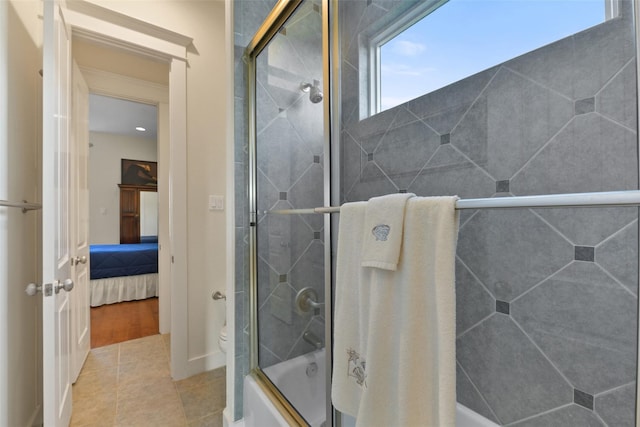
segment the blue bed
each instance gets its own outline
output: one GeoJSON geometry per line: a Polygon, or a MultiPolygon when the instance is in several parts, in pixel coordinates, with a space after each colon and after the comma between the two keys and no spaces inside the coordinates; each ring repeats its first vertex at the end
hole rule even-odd
{"type": "Polygon", "coordinates": [[[152,243],[126,244],[90,245],[91,306],[95,307],[104,304],[142,299],[157,296],[158,248],[158,242],[152,243]]]}

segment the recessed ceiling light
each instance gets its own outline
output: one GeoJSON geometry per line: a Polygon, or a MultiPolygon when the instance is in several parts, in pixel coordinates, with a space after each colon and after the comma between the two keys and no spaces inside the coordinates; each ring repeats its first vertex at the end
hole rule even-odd
{"type": "Polygon", "coordinates": [[[136,127],[135,129],[138,131],[143,132],[147,130],[143,127],[136,127]]]}

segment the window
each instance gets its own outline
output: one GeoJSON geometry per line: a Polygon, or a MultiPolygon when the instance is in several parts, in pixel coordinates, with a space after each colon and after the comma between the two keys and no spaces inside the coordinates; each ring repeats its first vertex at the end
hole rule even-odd
{"type": "Polygon", "coordinates": [[[412,10],[370,39],[369,46],[371,77],[371,114],[383,111],[443,87],[513,58],[601,23],[617,14],[617,2],[613,0],[442,0],[421,3],[419,7],[412,10]]]}

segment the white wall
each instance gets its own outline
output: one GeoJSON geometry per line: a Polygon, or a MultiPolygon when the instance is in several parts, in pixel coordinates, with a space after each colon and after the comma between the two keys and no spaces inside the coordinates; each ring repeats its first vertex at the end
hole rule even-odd
{"type": "MultiPolygon", "coordinates": [[[[40,418],[41,392],[41,361],[40,334],[41,298],[27,296],[24,291],[26,284],[40,281],[40,243],[39,212],[33,211],[23,214],[20,209],[0,207],[0,378],[0,426],[24,426],[33,424],[40,418]]],[[[28,0],[0,1],[0,199],[39,201],[40,163],[39,159],[41,111],[41,79],[37,72],[41,67],[41,22],[37,19],[40,2],[28,0]]]]}
{"type": "Polygon", "coordinates": [[[209,211],[207,205],[208,195],[225,195],[227,170],[226,160],[226,124],[228,112],[226,108],[226,87],[230,79],[225,48],[225,3],[221,0],[208,1],[188,0],[146,0],[134,1],[112,0],[90,0],[96,4],[193,38],[195,43],[188,50],[187,89],[187,146],[188,190],[187,194],[188,224],[188,272],[187,295],[188,329],[187,333],[189,372],[194,373],[226,363],[218,348],[217,338],[224,321],[225,312],[223,304],[214,304],[210,297],[214,290],[225,291],[226,269],[226,228],[224,211],[209,211]]]}
{"type": "Polygon", "coordinates": [[[119,135],[95,132],[91,132],[89,139],[92,145],[89,150],[90,222],[90,243],[95,244],[119,244],[119,190],[118,185],[121,181],[121,159],[157,161],[157,145],[155,139],[119,135]]]}

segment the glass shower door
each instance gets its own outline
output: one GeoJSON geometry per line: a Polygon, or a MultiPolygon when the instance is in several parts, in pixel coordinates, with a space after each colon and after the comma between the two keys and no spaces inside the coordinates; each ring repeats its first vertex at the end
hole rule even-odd
{"type": "Polygon", "coordinates": [[[325,405],[320,402],[325,400],[324,370],[325,322],[323,309],[325,280],[324,218],[320,215],[299,215],[285,212],[294,209],[318,207],[324,205],[324,150],[322,26],[320,6],[310,1],[301,4],[255,59],[255,119],[256,250],[257,344],[258,367],[310,425],[322,425],[325,417],[325,405]],[[300,381],[288,381],[285,377],[299,373],[302,365],[302,378],[310,382],[304,391],[288,386],[300,381]],[[304,398],[313,400],[312,405],[300,399],[312,388],[312,395],[304,398]]]}

